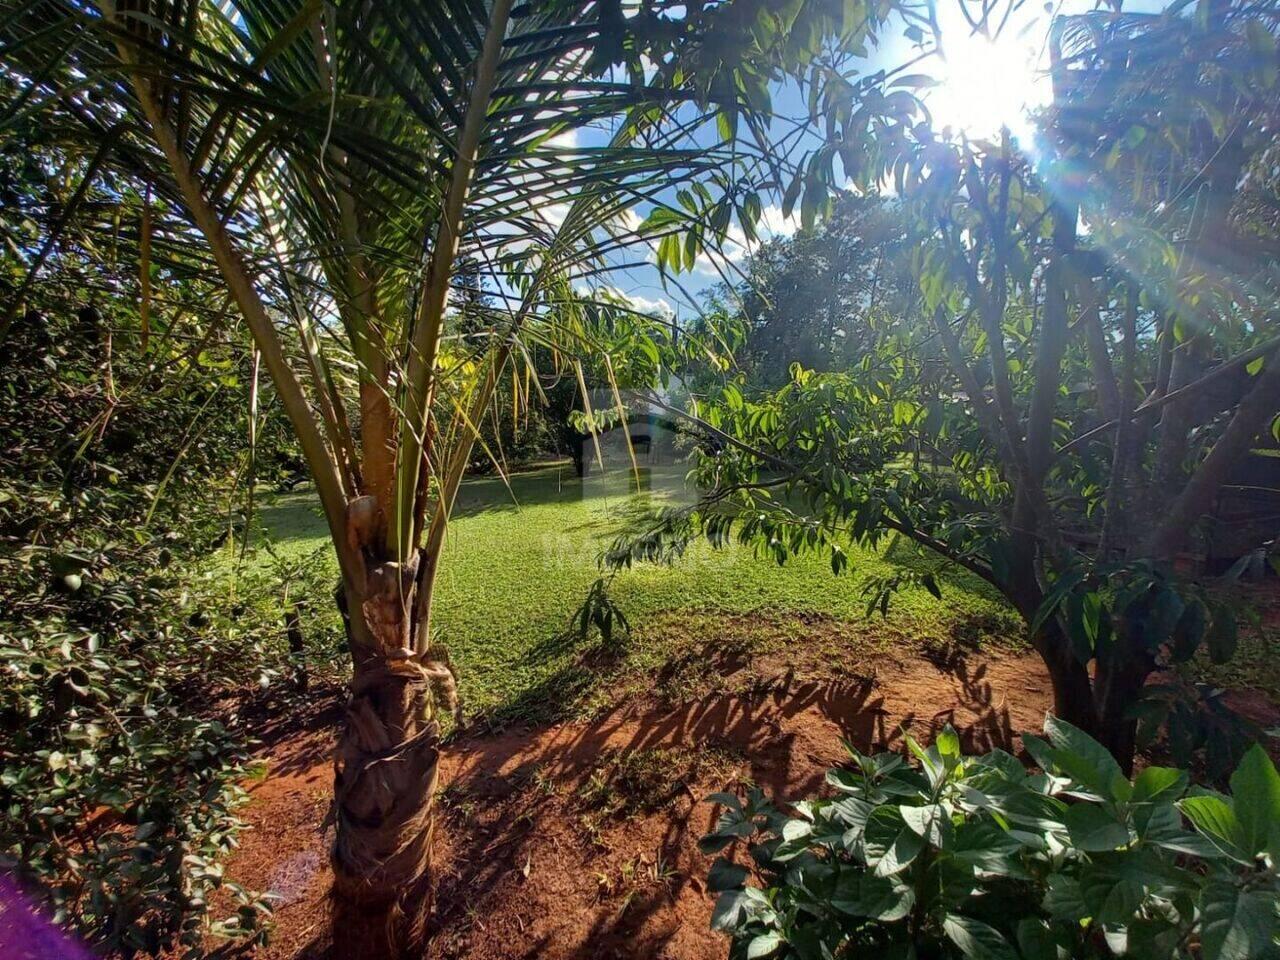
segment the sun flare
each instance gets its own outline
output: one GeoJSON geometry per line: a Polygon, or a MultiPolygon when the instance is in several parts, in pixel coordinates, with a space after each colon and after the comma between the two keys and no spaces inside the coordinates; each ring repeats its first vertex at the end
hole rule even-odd
{"type": "Polygon", "coordinates": [[[969,29],[948,30],[946,44],[934,69],[938,84],[930,90],[925,100],[937,129],[950,128],[952,133],[962,133],[971,138],[993,137],[1004,125],[1017,135],[1028,131],[1028,111],[1044,102],[1047,91],[1046,79],[1038,65],[1040,51],[1025,39],[1014,36],[1007,30],[994,40],[969,29]]]}

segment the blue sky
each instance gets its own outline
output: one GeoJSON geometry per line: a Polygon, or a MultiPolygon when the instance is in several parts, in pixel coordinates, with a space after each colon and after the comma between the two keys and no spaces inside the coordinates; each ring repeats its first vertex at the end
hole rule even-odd
{"type": "MultiPolygon", "coordinates": [[[[1004,123],[1024,143],[1031,141],[1027,111],[1046,104],[1051,93],[1045,72],[1047,31],[1053,15],[1084,13],[1097,6],[1090,0],[1067,0],[1046,4],[1029,0],[1014,10],[994,42],[974,33],[960,10],[960,0],[939,0],[938,17],[943,37],[945,58],[934,54],[909,70],[933,76],[938,84],[922,94],[938,128],[948,126],[973,138],[994,135],[1004,123]]],[[[704,292],[721,281],[722,273],[732,277],[751,253],[736,224],[724,258],[702,257],[692,272],[678,276],[679,286],[664,283],[655,267],[644,266],[615,271],[605,282],[629,296],[642,309],[674,310],[681,317],[696,312],[697,302],[704,292]]],[[[883,33],[880,47],[871,51],[866,64],[867,72],[900,65],[921,52],[903,33],[901,23],[883,33]]],[[[782,117],[799,118],[807,113],[802,93],[794,84],[778,84],[773,91],[775,108],[782,117]]],[[[776,198],[765,207],[762,236],[791,235],[799,224],[784,218],[776,198]]],[[[588,147],[608,140],[608,130],[580,130],[572,141],[588,147]]],[[[1125,5],[1128,12],[1156,12],[1166,7],[1166,0],[1131,0],[1125,5]]],[[[637,207],[640,218],[649,211],[637,207]]],[[[811,143],[819,142],[814,132],[811,143]]]]}

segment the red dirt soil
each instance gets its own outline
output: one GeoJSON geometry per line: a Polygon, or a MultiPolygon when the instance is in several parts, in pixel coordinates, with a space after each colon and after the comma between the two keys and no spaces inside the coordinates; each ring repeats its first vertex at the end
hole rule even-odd
{"type": "MultiPolygon", "coordinates": [[[[1039,729],[1050,701],[1049,682],[1035,655],[945,653],[900,662],[887,655],[867,656],[858,666],[864,677],[799,680],[785,660],[759,694],[723,694],[671,709],[650,700],[626,704],[589,722],[460,737],[448,746],[442,764],[433,957],[445,960],[660,958],[695,960],[726,957],[728,940],[708,927],[713,900],[702,886],[710,861],[695,846],[719,812],[701,799],[712,791],[752,781],[777,797],[794,798],[820,790],[825,770],[845,759],[841,737],[867,752],[900,746],[902,726],[926,741],[947,722],[957,727],[970,750],[1019,746],[1014,732],[1039,729]],[[625,794],[631,782],[610,780],[609,773],[628,752],[667,772],[665,788],[633,804],[625,794]]],[[[227,874],[248,887],[277,893],[276,931],[259,958],[317,958],[329,955],[327,836],[321,829],[332,784],[329,754],[340,711],[336,697],[302,721],[280,722],[265,735],[269,774],[251,789],[252,800],[242,814],[250,825],[227,874]]],[[[717,667],[722,672],[743,669],[731,662],[717,667]]]]}

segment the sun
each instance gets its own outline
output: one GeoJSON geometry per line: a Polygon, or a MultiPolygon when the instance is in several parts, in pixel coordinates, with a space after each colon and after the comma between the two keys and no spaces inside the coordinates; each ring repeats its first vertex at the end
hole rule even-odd
{"type": "Polygon", "coordinates": [[[1015,33],[1006,27],[996,39],[990,39],[962,21],[943,30],[944,46],[932,68],[937,83],[923,98],[932,116],[935,129],[949,128],[953,134],[963,134],[972,139],[994,137],[1006,125],[1015,136],[1025,140],[1030,130],[1028,111],[1047,102],[1050,93],[1048,80],[1040,66],[1042,35],[1034,29],[1015,33]]]}

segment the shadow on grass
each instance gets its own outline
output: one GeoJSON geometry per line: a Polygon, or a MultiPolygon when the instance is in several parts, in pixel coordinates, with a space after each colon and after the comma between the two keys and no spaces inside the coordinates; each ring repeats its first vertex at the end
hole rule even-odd
{"type": "MultiPolygon", "coordinates": [[[[583,638],[573,624],[536,642],[521,655],[517,664],[526,669],[561,660],[560,666],[469,721],[465,733],[491,733],[515,726],[552,724],[581,719],[584,705],[639,675],[639,669],[630,657],[636,637],[626,632],[607,642],[597,636],[583,638]]],[[[965,692],[963,703],[980,710],[984,694],[979,685],[986,669],[982,662],[996,650],[1020,652],[1026,649],[1017,618],[1009,614],[969,613],[956,615],[943,636],[891,645],[873,654],[903,661],[922,659],[956,678],[965,692]],[[979,671],[974,685],[969,683],[972,670],[979,671]]],[[[733,676],[771,653],[742,638],[729,635],[671,650],[662,663],[648,671],[654,693],[661,702],[679,706],[681,695],[697,700],[700,680],[733,676]]],[[[874,626],[877,618],[843,623],[852,634],[850,652],[860,659],[868,654],[864,634],[874,626]]],[[[804,658],[806,640],[787,640],[785,649],[795,647],[793,659],[804,658]]],[[[707,690],[709,696],[719,696],[721,691],[707,690]]]]}
{"type": "MultiPolygon", "coordinates": [[[[578,716],[582,706],[592,695],[622,675],[625,659],[625,654],[594,641],[583,641],[575,633],[566,631],[549,638],[538,646],[545,650],[559,649],[561,655],[572,653],[572,660],[469,722],[466,730],[487,733],[497,732],[518,725],[536,725],[560,723],[578,716]]],[[[525,657],[533,662],[530,653],[525,657]]]]}

